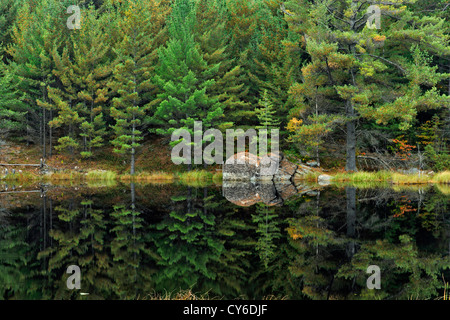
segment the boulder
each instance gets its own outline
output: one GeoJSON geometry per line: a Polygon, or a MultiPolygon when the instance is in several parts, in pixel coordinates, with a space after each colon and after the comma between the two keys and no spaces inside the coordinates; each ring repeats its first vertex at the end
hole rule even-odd
{"type": "Polygon", "coordinates": [[[405,174],[419,174],[420,170],[419,172],[419,169],[415,168],[409,168],[411,169],[403,170],[404,175],[405,174]]]}
{"type": "MultiPolygon", "coordinates": [[[[304,176],[313,172],[311,167],[301,164],[295,164],[286,159],[282,153],[276,154],[270,154],[266,157],[261,157],[245,152],[240,152],[227,159],[223,167],[223,194],[229,201],[241,206],[250,206],[260,202],[270,206],[282,204],[287,199],[295,195],[311,192],[314,194],[314,189],[307,185],[300,184],[304,176]]],[[[326,185],[330,184],[331,176],[323,174],[318,177],[319,185],[326,185]]]]}
{"type": "Polygon", "coordinates": [[[297,165],[294,164],[287,160],[287,159],[283,158],[279,164],[278,169],[275,174],[274,177],[274,181],[289,181],[295,174],[297,170],[297,165]]]}
{"type": "Polygon", "coordinates": [[[310,191],[306,192],[306,195],[313,197],[317,196],[319,193],[318,191],[312,190],[314,191],[310,191]]]}
{"type": "Polygon", "coordinates": [[[259,203],[263,203],[269,206],[275,206],[282,205],[287,199],[300,194],[306,194],[310,192],[314,192],[315,189],[307,185],[295,185],[291,182],[277,183],[270,181],[259,181],[255,183],[250,182],[232,181],[224,181],[222,186],[223,188],[223,196],[229,201],[239,206],[247,207],[259,203]]]}
{"type": "Polygon", "coordinates": [[[259,177],[260,171],[260,161],[259,157],[250,153],[246,152],[242,152],[234,155],[228,159],[226,161],[223,168],[223,180],[248,181],[259,177]]]}
{"type": "Polygon", "coordinates": [[[289,181],[296,171],[297,166],[288,161],[282,154],[270,154],[265,157],[260,157],[247,152],[242,152],[234,155],[227,159],[223,168],[223,180],[232,181],[265,181],[263,180],[271,181],[275,179],[279,181],[283,181],[285,180],[289,181]]]}
{"type": "Polygon", "coordinates": [[[253,205],[257,203],[264,203],[271,206],[276,205],[283,202],[278,198],[274,184],[271,182],[261,182],[257,184],[249,182],[228,181],[224,181],[223,186],[223,194],[227,200],[239,206],[247,207],[253,205]]]}
{"type": "Polygon", "coordinates": [[[319,163],[316,161],[314,161],[310,160],[312,161],[307,161],[306,164],[310,167],[319,167],[319,163]]]}
{"type": "Polygon", "coordinates": [[[318,176],[317,180],[319,185],[329,185],[331,182],[332,177],[328,175],[324,174],[323,174],[319,176],[318,176]]]}
{"type": "Polygon", "coordinates": [[[297,189],[295,185],[291,183],[286,183],[282,184],[278,183],[275,182],[275,189],[276,189],[279,196],[280,197],[284,200],[285,200],[297,194],[297,189]]]}

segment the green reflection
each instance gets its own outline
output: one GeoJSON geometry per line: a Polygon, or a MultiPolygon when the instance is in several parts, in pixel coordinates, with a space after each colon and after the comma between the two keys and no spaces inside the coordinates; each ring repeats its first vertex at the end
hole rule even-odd
{"type": "Polygon", "coordinates": [[[218,187],[146,186],[133,184],[95,189],[85,187],[67,188],[49,188],[40,192],[0,195],[0,298],[5,299],[146,299],[151,294],[161,294],[187,289],[200,293],[208,292],[209,297],[258,299],[271,297],[293,299],[436,299],[443,296],[444,285],[450,277],[449,270],[450,238],[448,196],[434,188],[397,191],[390,189],[360,189],[350,185],[310,192],[302,196],[294,197],[281,206],[254,205],[250,207],[240,207],[227,201],[218,187]],[[81,270],[81,290],[69,290],[66,285],[68,265],[79,265],[81,270]],[[381,269],[381,290],[366,289],[368,265],[378,265],[381,269]]]}

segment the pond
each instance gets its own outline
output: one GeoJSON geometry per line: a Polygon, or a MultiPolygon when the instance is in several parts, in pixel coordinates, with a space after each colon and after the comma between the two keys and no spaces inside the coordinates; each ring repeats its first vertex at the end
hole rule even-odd
{"type": "Polygon", "coordinates": [[[350,185],[308,186],[308,191],[293,193],[277,203],[260,202],[261,192],[255,189],[252,201],[232,201],[229,194],[244,194],[239,185],[188,186],[179,184],[131,184],[106,185],[37,185],[28,187],[0,185],[0,299],[144,299],[188,289],[202,297],[229,299],[442,299],[450,276],[450,236],[449,191],[447,186],[414,187],[398,189],[391,186],[354,186],[350,185]],[[66,271],[71,264],[80,267],[80,289],[70,290],[67,285],[71,274],[66,271]],[[367,268],[374,265],[380,268],[380,289],[369,289],[367,268]]]}

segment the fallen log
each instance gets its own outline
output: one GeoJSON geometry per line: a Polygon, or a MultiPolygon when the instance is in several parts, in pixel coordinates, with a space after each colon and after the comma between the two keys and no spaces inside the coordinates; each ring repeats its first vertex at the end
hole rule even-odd
{"type": "Polygon", "coordinates": [[[0,191],[0,195],[3,194],[9,194],[26,193],[42,193],[42,191],[40,190],[31,190],[29,191],[0,191]]]}
{"type": "Polygon", "coordinates": [[[41,167],[44,165],[42,164],[6,164],[0,163],[0,166],[26,166],[37,167],[41,167]]]}

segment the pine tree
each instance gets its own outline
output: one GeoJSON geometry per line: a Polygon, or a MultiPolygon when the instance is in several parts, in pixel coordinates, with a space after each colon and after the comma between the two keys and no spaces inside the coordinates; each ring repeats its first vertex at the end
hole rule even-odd
{"type": "Polygon", "coordinates": [[[144,135],[143,129],[148,125],[147,113],[155,102],[155,93],[156,87],[153,82],[153,77],[157,58],[158,40],[165,31],[159,17],[168,13],[156,3],[139,0],[128,0],[121,3],[119,10],[123,17],[118,26],[122,31],[123,37],[115,49],[117,56],[113,73],[113,78],[109,85],[114,97],[112,101],[111,115],[115,122],[113,127],[115,138],[112,142],[115,152],[130,155],[130,175],[135,174],[135,160],[136,150],[140,145],[144,135]]]}
{"type": "MultiPolygon", "coordinates": [[[[370,29],[367,25],[368,14],[366,14],[369,4],[362,4],[357,1],[339,1],[333,4],[323,1],[313,4],[306,1],[293,1],[286,4],[285,15],[291,26],[300,36],[298,46],[306,49],[312,60],[302,69],[305,95],[301,97],[294,97],[310,110],[304,114],[311,115],[315,105],[319,103],[320,114],[335,115],[346,121],[346,170],[352,171],[356,170],[356,124],[361,117],[385,124],[394,120],[399,121],[399,128],[405,130],[409,127],[420,108],[434,109],[448,104],[448,96],[443,95],[436,90],[436,86],[446,75],[438,74],[423,51],[430,46],[437,51],[448,50],[447,36],[442,32],[443,19],[418,18],[408,8],[407,0],[383,6],[383,24],[381,30],[370,29]],[[416,47],[415,42],[416,37],[422,37],[421,48],[416,47]],[[402,49],[396,53],[395,47],[402,49]],[[401,84],[400,77],[405,84],[401,84]]],[[[324,121],[329,121],[330,117],[324,116],[324,121]]]]}
{"type": "Polygon", "coordinates": [[[275,210],[262,203],[258,203],[256,206],[256,213],[253,215],[252,213],[252,221],[256,226],[256,231],[258,235],[258,240],[255,248],[258,252],[261,260],[266,268],[275,256],[275,251],[277,246],[274,242],[281,237],[280,229],[278,225],[279,223],[277,220],[278,215],[274,212],[275,210]]]}
{"type": "Polygon", "coordinates": [[[108,21],[112,16],[106,13],[100,17],[92,6],[87,10],[83,11],[83,27],[76,33],[72,34],[71,41],[73,44],[73,61],[70,68],[69,75],[77,89],[77,109],[83,120],[79,125],[80,136],[82,140],[82,148],[81,155],[86,158],[93,157],[93,148],[98,148],[104,146],[104,138],[108,132],[105,120],[105,106],[108,100],[107,84],[112,73],[112,67],[111,58],[109,58],[112,54],[110,47],[112,44],[108,37],[108,21]]]}
{"type": "Polygon", "coordinates": [[[39,2],[25,2],[18,12],[15,24],[12,29],[12,41],[6,52],[11,57],[12,61],[9,66],[10,70],[21,80],[20,85],[21,89],[26,95],[24,101],[30,105],[27,120],[29,124],[29,131],[27,135],[31,138],[37,136],[42,146],[43,158],[47,157],[47,130],[49,118],[45,105],[48,101],[48,87],[54,84],[55,79],[52,73],[54,66],[52,59],[52,52],[61,50],[62,39],[67,36],[67,28],[64,22],[67,18],[63,9],[69,1],[44,0],[39,2]]]}
{"type": "MultiPolygon", "coordinates": [[[[214,78],[220,67],[220,63],[209,65],[195,40],[195,12],[194,3],[190,0],[176,0],[173,5],[171,15],[168,22],[169,40],[166,47],[160,49],[160,64],[157,69],[155,79],[162,93],[157,96],[161,101],[155,110],[152,121],[157,127],[154,132],[163,135],[170,135],[177,129],[186,129],[193,135],[194,121],[201,121],[205,130],[219,125],[223,112],[222,106],[217,96],[212,96],[209,91],[215,82],[214,78]]],[[[176,143],[186,143],[182,140],[176,143]]]]}
{"type": "Polygon", "coordinates": [[[19,135],[25,128],[26,124],[24,120],[26,113],[26,104],[22,101],[23,97],[17,87],[17,83],[12,80],[13,75],[10,74],[3,64],[0,69],[0,138],[3,138],[12,132],[19,135]]]}
{"type": "Polygon", "coordinates": [[[220,130],[224,130],[233,126],[237,125],[241,127],[248,123],[248,119],[254,116],[251,106],[248,102],[244,101],[249,90],[244,86],[243,79],[245,75],[241,66],[236,63],[236,58],[231,55],[231,35],[226,27],[228,11],[224,2],[220,0],[208,0],[206,1],[197,1],[196,6],[195,41],[198,43],[204,59],[208,65],[220,65],[218,70],[214,77],[214,82],[208,91],[211,97],[217,97],[223,107],[224,117],[223,123],[219,125],[220,130]]]}
{"type": "Polygon", "coordinates": [[[0,2],[0,55],[4,55],[6,49],[12,40],[11,37],[12,28],[17,15],[17,12],[23,1],[21,0],[4,0],[0,2]]]}
{"type": "Polygon", "coordinates": [[[258,22],[259,27],[255,35],[257,36],[256,45],[256,51],[252,58],[252,68],[249,72],[250,79],[258,90],[258,94],[264,93],[267,90],[276,110],[276,114],[283,129],[287,125],[289,88],[299,76],[299,69],[298,67],[301,63],[301,57],[298,52],[290,49],[285,43],[289,38],[295,36],[289,32],[288,25],[279,9],[281,1],[277,0],[265,1],[260,5],[258,22]]]}
{"type": "Polygon", "coordinates": [[[256,108],[255,112],[259,121],[259,126],[256,126],[257,129],[265,129],[269,130],[274,129],[279,129],[280,121],[276,117],[276,110],[274,110],[273,105],[269,96],[267,88],[262,95],[262,99],[260,99],[259,104],[260,108],[256,108]]]}
{"type": "MultiPolygon", "coordinates": [[[[253,58],[256,54],[257,50],[257,33],[260,21],[259,16],[260,2],[255,0],[246,1],[234,0],[229,0],[226,2],[228,15],[226,26],[227,31],[231,36],[229,48],[230,55],[235,59],[235,65],[239,65],[242,70],[243,74],[240,78],[241,82],[246,90],[244,101],[252,105],[256,104],[258,100],[259,88],[250,77],[249,73],[254,69],[254,65],[253,58]]],[[[248,114],[240,114],[238,110],[236,117],[242,119],[242,124],[249,125],[249,121],[248,114]]]]}

